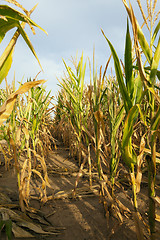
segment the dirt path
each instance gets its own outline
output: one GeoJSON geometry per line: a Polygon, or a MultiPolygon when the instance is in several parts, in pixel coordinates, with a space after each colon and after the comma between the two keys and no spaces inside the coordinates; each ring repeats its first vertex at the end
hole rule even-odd
{"type": "MultiPolygon", "coordinates": [[[[77,176],[77,173],[79,169],[75,163],[69,157],[69,153],[62,148],[55,152],[50,155],[49,160],[49,164],[51,164],[51,171],[49,175],[55,190],[55,196],[60,196],[59,191],[65,191],[64,192],[64,199],[52,200],[49,206],[53,208],[54,214],[48,219],[54,224],[65,228],[61,235],[54,239],[63,240],[89,240],[93,239],[97,240],[114,239],[136,239],[133,234],[132,230],[128,228],[125,225],[115,228],[117,232],[113,236],[107,228],[107,221],[105,215],[105,211],[103,205],[100,201],[98,194],[89,192],[89,185],[88,178],[84,176],[80,179],[77,192],[78,198],[76,199],[66,197],[65,193],[70,194],[74,188],[75,181],[77,176]],[[53,167],[57,167],[57,174],[55,168],[53,167]],[[112,235],[111,239],[108,235],[112,235]],[[68,174],[67,170],[68,171],[72,174],[68,174]]],[[[95,191],[98,184],[93,182],[93,186],[95,186],[95,191]]],[[[45,211],[50,211],[46,205],[45,211]]],[[[114,225],[114,220],[111,224],[112,228],[114,225]]]]}
{"type": "MultiPolygon", "coordinates": [[[[117,220],[113,217],[110,218],[109,225],[109,229],[107,226],[107,221],[103,205],[100,201],[98,194],[97,182],[93,180],[94,192],[90,191],[89,187],[88,178],[84,176],[80,180],[78,187],[78,198],[73,198],[72,191],[74,188],[75,181],[77,176],[78,168],[75,162],[69,158],[69,152],[59,145],[59,149],[50,153],[47,161],[49,177],[53,188],[54,188],[54,198],[50,200],[44,205],[36,200],[31,200],[31,206],[37,209],[43,214],[43,218],[49,222],[56,231],[54,235],[47,236],[43,234],[36,234],[36,239],[51,240],[51,239],[64,240],[107,240],[105,239],[119,240],[136,239],[135,227],[132,219],[125,219],[123,224],[119,225],[117,220]]],[[[15,204],[18,203],[17,181],[13,170],[6,172],[2,163],[0,166],[0,192],[6,193],[15,204]]],[[[118,192],[119,199],[124,203],[129,206],[130,202],[122,192],[118,192]]],[[[145,197],[143,197],[143,201],[141,201],[141,207],[144,212],[146,211],[146,206],[145,197]]],[[[0,237],[0,239],[5,240],[4,233],[0,237]]],[[[48,189],[48,193],[52,194],[51,190],[48,189]]],[[[35,238],[22,238],[25,239],[33,239],[35,238]]]]}

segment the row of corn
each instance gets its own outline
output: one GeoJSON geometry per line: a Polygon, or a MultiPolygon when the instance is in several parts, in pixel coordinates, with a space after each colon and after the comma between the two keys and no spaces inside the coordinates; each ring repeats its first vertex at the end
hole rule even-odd
{"type": "MultiPolygon", "coordinates": [[[[157,25],[158,14],[155,10],[157,1],[147,1],[147,7],[148,18],[145,14],[140,1],[137,1],[143,17],[145,26],[149,29],[150,37],[148,42],[134,14],[131,4],[128,6],[126,0],[123,0],[133,31],[133,40],[132,42],[129,26],[129,21],[127,21],[127,27],[125,45],[124,61],[120,61],[112,44],[102,31],[111,52],[110,56],[103,71],[101,66],[97,72],[93,53],[93,68],[89,59],[90,80],[86,84],[85,79],[87,61],[84,61],[83,54],[77,63],[77,59],[73,60],[73,67],[68,66],[64,60],[66,74],[59,82],[61,88],[58,95],[55,116],[55,132],[56,136],[61,138],[69,147],[71,155],[77,158],[80,166],[88,163],[90,173],[96,167],[99,177],[102,195],[105,203],[107,202],[107,209],[112,208],[117,212],[117,203],[115,192],[115,188],[120,181],[120,172],[122,167],[129,177],[129,181],[132,188],[132,200],[134,208],[134,213],[138,222],[141,217],[138,210],[137,195],[140,191],[140,187],[143,175],[142,172],[148,172],[148,195],[149,209],[148,213],[149,225],[149,232],[152,240],[156,238],[155,222],[156,216],[156,204],[160,199],[156,194],[155,190],[157,170],[159,162],[159,154],[160,146],[159,141],[160,109],[159,104],[160,100],[159,93],[159,89],[160,71],[158,71],[160,55],[160,39],[157,39],[160,27],[160,20],[157,25]],[[114,63],[115,77],[107,74],[107,69],[112,58],[114,63]],[[56,134],[56,127],[58,130],[56,134]]],[[[137,235],[138,239],[143,239],[143,232],[142,228],[137,227],[137,235]]],[[[121,203],[118,207],[121,208],[121,203]]]]}

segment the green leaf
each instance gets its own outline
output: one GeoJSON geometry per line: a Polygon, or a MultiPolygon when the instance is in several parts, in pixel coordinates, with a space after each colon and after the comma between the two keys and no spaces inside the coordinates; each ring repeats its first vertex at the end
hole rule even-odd
{"type": "Polygon", "coordinates": [[[61,88],[62,86],[69,95],[71,97],[75,104],[77,104],[77,99],[76,98],[69,87],[67,87],[67,85],[64,79],[63,78],[63,82],[66,84],[63,84],[63,83],[59,81],[61,88]]]}
{"type": "Polygon", "coordinates": [[[77,82],[76,76],[74,75],[72,71],[67,65],[63,59],[62,59],[66,69],[72,82],[73,83],[75,88],[78,90],[76,82],[77,82]]]}
{"type": "Polygon", "coordinates": [[[160,123],[160,107],[159,107],[157,112],[154,117],[151,121],[151,130],[153,131],[158,130],[160,123]]]}
{"type": "Polygon", "coordinates": [[[128,19],[127,20],[127,31],[126,36],[125,53],[125,70],[126,84],[128,92],[130,93],[130,97],[132,98],[134,87],[134,82],[132,76],[132,68],[133,70],[132,63],[132,43],[129,30],[129,26],[128,19]]]}
{"type": "Polygon", "coordinates": [[[3,65],[1,66],[0,67],[0,84],[6,76],[7,76],[9,71],[11,67],[12,61],[13,56],[14,48],[13,48],[10,53],[7,57],[3,65]]]}
{"type": "MultiPolygon", "coordinates": [[[[146,39],[140,26],[138,23],[138,22],[135,18],[136,23],[137,33],[138,40],[142,49],[142,50],[146,57],[148,62],[149,62],[150,65],[152,61],[152,52],[146,39]]],[[[126,1],[124,0],[122,0],[129,16],[132,24],[132,13],[130,8],[129,10],[129,8],[126,1]]]]}
{"type": "Polygon", "coordinates": [[[138,104],[140,103],[142,99],[143,89],[143,83],[141,79],[139,72],[138,75],[134,80],[134,86],[135,84],[133,96],[134,101],[133,104],[138,104]]]}
{"type": "Polygon", "coordinates": [[[7,18],[19,21],[21,21],[32,24],[32,25],[37,27],[47,34],[47,32],[32,20],[28,17],[20,12],[6,5],[0,5],[0,15],[5,16],[7,18]]]}
{"type": "Polygon", "coordinates": [[[18,27],[18,22],[14,20],[8,19],[8,21],[5,20],[0,18],[0,44],[5,36],[6,32],[7,32],[13,28],[16,27],[18,27]]]}
{"type": "MultiPolygon", "coordinates": [[[[157,112],[154,117],[151,121],[151,134],[152,132],[151,137],[151,151],[153,155],[152,149],[153,151],[154,142],[155,144],[157,133],[158,135],[158,131],[160,124],[160,108],[159,106],[157,112]]],[[[152,158],[154,158],[153,156],[152,154],[152,158]]]]}
{"type": "Polygon", "coordinates": [[[136,105],[134,105],[130,110],[127,116],[124,126],[123,132],[123,136],[122,141],[121,148],[123,159],[128,166],[131,167],[131,164],[135,164],[137,160],[136,157],[136,153],[135,153],[133,148],[132,147],[131,141],[131,137],[133,133],[133,127],[136,120],[138,113],[138,109],[141,107],[138,104],[136,105]]]}
{"type": "Polygon", "coordinates": [[[132,107],[132,103],[128,93],[126,87],[124,83],[123,74],[121,69],[120,62],[116,53],[116,52],[111,43],[106,37],[103,31],[104,30],[101,30],[103,35],[104,35],[104,36],[108,43],[113,56],[115,69],[116,75],[118,82],[120,90],[123,100],[126,112],[128,112],[131,107],[132,107]]]}
{"type": "Polygon", "coordinates": [[[159,39],[157,47],[155,51],[154,57],[153,58],[151,67],[150,80],[152,84],[155,84],[156,81],[157,69],[159,65],[160,55],[160,36],[159,39]]]}
{"type": "Polygon", "coordinates": [[[129,140],[133,132],[133,126],[138,113],[138,110],[137,105],[134,105],[130,110],[127,116],[124,126],[123,137],[122,141],[122,145],[123,149],[127,144],[128,146],[129,140]]]}
{"type": "Polygon", "coordinates": [[[151,41],[151,46],[153,46],[155,40],[159,30],[160,30],[160,21],[159,21],[154,31],[151,41]]]}
{"type": "Polygon", "coordinates": [[[124,106],[122,106],[116,117],[115,122],[113,127],[113,131],[114,135],[115,135],[124,117],[124,106]]]}
{"type": "Polygon", "coordinates": [[[137,31],[138,29],[137,33],[139,42],[143,52],[144,53],[146,57],[148,62],[149,62],[150,65],[152,61],[152,52],[146,39],[143,33],[141,28],[138,23],[139,22],[135,22],[137,23],[137,31]]]}
{"type": "Polygon", "coordinates": [[[157,76],[160,81],[160,71],[158,69],[157,71],[157,76]]]}
{"type": "Polygon", "coordinates": [[[5,223],[5,228],[6,234],[8,238],[8,240],[11,240],[12,238],[12,221],[10,220],[6,220],[5,223]]]}
{"type": "Polygon", "coordinates": [[[20,33],[28,46],[37,60],[42,70],[43,70],[37,55],[29,38],[25,31],[23,29],[20,23],[18,28],[20,33]]]}
{"type": "Polygon", "coordinates": [[[0,220],[0,231],[4,228],[5,224],[3,220],[0,220]]]}

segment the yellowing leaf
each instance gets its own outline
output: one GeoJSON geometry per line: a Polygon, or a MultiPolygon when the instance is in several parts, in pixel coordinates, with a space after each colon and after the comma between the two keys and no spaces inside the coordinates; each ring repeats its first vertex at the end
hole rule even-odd
{"type": "Polygon", "coordinates": [[[16,92],[12,93],[0,108],[0,126],[1,126],[3,122],[7,120],[11,113],[13,109],[14,105],[16,101],[17,96],[20,94],[22,94],[26,92],[31,88],[36,86],[45,82],[45,80],[37,80],[39,81],[28,82],[24,83],[16,92]]]}
{"type": "Polygon", "coordinates": [[[1,69],[0,70],[0,84],[2,81],[7,75],[10,69],[12,62],[12,60],[14,49],[13,47],[11,51],[9,54],[5,60],[5,61],[1,69]]]}
{"type": "Polygon", "coordinates": [[[27,140],[29,140],[29,132],[27,128],[25,127],[23,127],[22,131],[23,131],[27,140]]]}
{"type": "Polygon", "coordinates": [[[94,114],[95,120],[96,118],[97,123],[101,123],[103,119],[103,112],[100,110],[99,110],[95,112],[94,114]]]}
{"type": "Polygon", "coordinates": [[[156,221],[160,222],[160,215],[157,215],[156,213],[156,221]]]}
{"type": "Polygon", "coordinates": [[[16,141],[19,145],[20,143],[20,139],[21,131],[21,127],[19,127],[16,133],[16,141]]]}

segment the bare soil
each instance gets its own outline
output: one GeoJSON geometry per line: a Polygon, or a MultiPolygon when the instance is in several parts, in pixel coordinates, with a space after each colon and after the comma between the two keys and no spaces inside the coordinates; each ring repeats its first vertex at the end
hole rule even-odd
{"type": "MultiPolygon", "coordinates": [[[[38,209],[41,214],[41,217],[49,223],[48,230],[52,227],[55,231],[54,235],[49,235],[49,236],[42,234],[34,233],[34,238],[18,238],[21,239],[36,239],[49,240],[53,239],[58,240],[107,240],[105,239],[118,240],[137,239],[136,234],[135,225],[131,214],[125,217],[124,218],[123,223],[120,224],[118,220],[113,216],[109,216],[109,221],[107,221],[106,212],[98,193],[98,189],[97,180],[93,181],[93,184],[95,191],[90,190],[87,174],[84,174],[80,180],[78,186],[77,197],[73,198],[73,190],[79,168],[74,159],[70,158],[68,150],[60,145],[57,150],[55,150],[49,154],[47,161],[49,177],[52,186],[54,190],[54,195],[52,190],[48,189],[48,194],[54,197],[45,204],[33,198],[30,203],[31,207],[38,209]]],[[[9,171],[5,171],[4,161],[1,157],[0,174],[0,193],[3,193],[9,197],[13,203],[18,205],[18,196],[17,179],[12,166],[9,171]]],[[[142,185],[142,189],[138,197],[139,206],[142,216],[146,215],[148,210],[147,189],[145,181],[142,185]]],[[[117,197],[124,205],[130,209],[132,209],[132,205],[130,200],[131,194],[131,189],[127,187],[125,195],[125,190],[116,192],[117,197]]],[[[1,231],[0,239],[6,239],[5,232],[1,231]]],[[[18,207],[14,207],[13,211],[18,211],[18,207]]],[[[147,233],[145,233],[145,239],[149,239],[147,233]]],[[[43,229],[43,224],[41,224],[41,225],[43,229]]]]}

